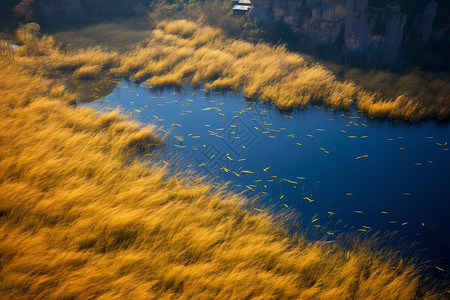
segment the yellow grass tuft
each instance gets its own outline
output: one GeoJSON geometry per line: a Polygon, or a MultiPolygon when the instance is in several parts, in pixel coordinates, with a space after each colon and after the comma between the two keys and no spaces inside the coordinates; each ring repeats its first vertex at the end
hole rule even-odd
{"type": "Polygon", "coordinates": [[[87,79],[94,78],[100,75],[101,71],[102,71],[102,67],[98,65],[86,65],[79,68],[74,72],[74,76],[77,78],[82,79],[87,79]]]}
{"type": "Polygon", "coordinates": [[[169,33],[170,34],[178,35],[184,38],[192,37],[193,34],[198,30],[199,26],[196,24],[187,20],[176,20],[171,22],[162,24],[164,28],[165,32],[169,33]]]}

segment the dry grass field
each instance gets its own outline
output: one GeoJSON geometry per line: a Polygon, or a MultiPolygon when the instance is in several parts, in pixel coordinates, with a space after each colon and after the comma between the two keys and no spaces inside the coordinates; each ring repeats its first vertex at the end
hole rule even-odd
{"type": "Polygon", "coordinates": [[[116,111],[102,115],[92,109],[75,107],[73,103],[82,97],[82,82],[110,74],[144,80],[151,86],[171,84],[204,84],[208,88],[225,88],[242,89],[247,96],[274,102],[278,107],[287,108],[318,101],[335,108],[347,108],[354,103],[369,114],[413,119],[448,116],[449,108],[444,106],[426,106],[412,98],[380,99],[349,81],[341,82],[328,70],[284,49],[225,39],[218,30],[182,20],[163,24],[152,32],[147,45],[123,53],[95,48],[62,51],[55,47],[52,37],[37,38],[29,28],[18,34],[25,46],[13,51],[3,44],[0,62],[0,299],[15,299],[262,299],[441,299],[441,295],[422,283],[418,267],[382,250],[373,250],[369,242],[355,244],[348,248],[337,243],[311,242],[302,237],[290,235],[267,214],[252,214],[240,206],[248,200],[223,188],[216,188],[207,181],[198,182],[186,173],[175,173],[152,156],[153,149],[165,141],[156,134],[156,127],[136,123],[116,111]]]}

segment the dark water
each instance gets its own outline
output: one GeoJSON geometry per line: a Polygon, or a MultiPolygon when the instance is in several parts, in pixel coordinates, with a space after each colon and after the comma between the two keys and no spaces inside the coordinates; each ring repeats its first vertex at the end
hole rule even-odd
{"type": "Polygon", "coordinates": [[[271,105],[248,101],[241,95],[228,92],[208,92],[190,87],[153,90],[121,80],[111,94],[89,105],[106,111],[120,106],[141,122],[155,124],[170,132],[167,142],[171,149],[170,154],[202,173],[221,181],[232,181],[233,187],[249,196],[259,195],[263,200],[249,209],[257,213],[269,206],[276,212],[291,211],[298,215],[296,228],[308,228],[310,232],[318,231],[328,239],[332,240],[342,233],[351,232],[364,236],[379,232],[381,236],[389,235],[388,244],[398,247],[408,255],[418,256],[421,262],[427,261],[432,271],[444,274],[439,268],[448,270],[450,258],[450,187],[450,125],[431,121],[415,124],[369,119],[355,111],[337,112],[313,106],[305,110],[280,112],[271,105]]]}

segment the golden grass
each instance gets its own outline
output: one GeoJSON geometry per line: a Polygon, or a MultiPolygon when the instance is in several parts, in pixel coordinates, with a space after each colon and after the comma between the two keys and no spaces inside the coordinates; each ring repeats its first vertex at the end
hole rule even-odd
{"type": "Polygon", "coordinates": [[[99,76],[102,70],[102,67],[98,65],[86,65],[79,68],[74,72],[74,76],[77,78],[82,79],[93,79],[99,76]]]}
{"type": "Polygon", "coordinates": [[[184,19],[170,22],[162,22],[154,32],[146,47],[137,48],[122,58],[118,67],[112,69],[113,74],[120,76],[132,74],[134,78],[140,80],[148,78],[147,83],[151,86],[159,86],[177,84],[204,84],[207,89],[219,88],[241,90],[246,97],[257,97],[265,101],[273,102],[278,108],[287,109],[305,105],[311,102],[322,103],[333,108],[346,109],[353,105],[373,117],[384,117],[414,120],[425,118],[447,119],[450,115],[450,81],[443,79],[427,80],[417,72],[396,78],[392,81],[392,74],[388,76],[382,72],[372,72],[361,74],[354,70],[349,70],[343,80],[339,80],[331,70],[300,55],[287,51],[283,46],[273,47],[263,44],[253,45],[247,42],[228,39],[217,29],[200,25],[184,19]],[[390,86],[390,91],[384,91],[390,86]]]}
{"type": "MultiPolygon", "coordinates": [[[[334,109],[348,109],[353,105],[372,117],[386,117],[394,119],[416,120],[427,118],[448,119],[450,115],[450,80],[443,76],[433,76],[417,71],[402,76],[380,71],[363,72],[355,69],[344,71],[342,67],[330,65],[325,66],[315,62],[309,57],[287,51],[283,46],[273,47],[263,44],[254,45],[247,42],[226,38],[219,29],[201,25],[187,20],[161,21],[155,30],[133,29],[124,25],[122,30],[118,25],[110,24],[96,25],[76,32],[60,33],[60,37],[67,42],[70,37],[84,46],[87,35],[92,45],[98,37],[99,43],[106,43],[106,48],[93,47],[62,51],[54,47],[52,37],[44,36],[40,39],[28,37],[25,49],[13,57],[18,63],[28,68],[45,67],[47,72],[77,70],[78,79],[89,79],[96,78],[102,70],[115,76],[131,77],[137,80],[145,80],[149,86],[180,85],[184,84],[203,85],[208,89],[218,88],[240,90],[249,98],[256,98],[273,103],[281,109],[290,109],[304,106],[310,103],[321,103],[334,109]],[[124,52],[120,36],[131,36],[130,42],[141,36],[145,33],[146,38],[132,47],[127,45],[131,50],[124,52]],[[119,51],[111,50],[117,43],[119,51]],[[109,39],[113,35],[119,37],[109,39]]],[[[37,31],[31,25],[31,29],[21,30],[31,36],[31,31],[37,31]]]]}
{"type": "MultiPolygon", "coordinates": [[[[65,52],[49,47],[28,53],[18,52],[14,61],[2,56],[0,60],[0,299],[71,299],[75,298],[126,299],[247,299],[376,299],[438,299],[440,295],[422,289],[416,267],[402,262],[389,253],[379,253],[361,244],[345,251],[338,243],[309,242],[303,238],[292,237],[266,214],[255,215],[240,208],[245,199],[222,188],[214,188],[206,182],[195,183],[189,175],[170,173],[167,166],[151,157],[152,148],[160,142],[153,126],[143,126],[127,119],[116,112],[100,115],[92,109],[75,107],[71,104],[80,94],[67,89],[66,85],[76,81],[77,70],[89,65],[123,74],[136,74],[141,70],[165,83],[165,76],[178,73],[184,60],[187,69],[190,61],[204,63],[204,70],[184,69],[186,80],[208,81],[212,87],[222,74],[233,75],[216,64],[226,67],[231,63],[223,56],[259,58],[253,53],[267,53],[277,71],[254,78],[247,74],[236,74],[249,80],[247,93],[278,93],[266,86],[280,72],[287,76],[298,69],[305,72],[295,82],[304,82],[309,89],[324,84],[313,80],[327,80],[331,74],[319,68],[312,74],[308,74],[303,59],[281,48],[275,49],[262,45],[255,50],[242,41],[233,45],[244,45],[240,50],[227,48],[217,30],[209,29],[203,32],[193,31],[192,36],[218,36],[217,41],[191,41],[160,31],[153,33],[160,51],[143,48],[130,53],[126,56],[95,49],[65,52]],[[139,56],[145,64],[132,64],[133,58],[139,56]],[[135,153],[146,153],[149,161],[144,161],[135,153]]],[[[250,67],[269,72],[271,64],[261,58],[250,67]]],[[[295,89],[296,84],[285,80],[284,84],[295,89]]]]}
{"type": "MultiPolygon", "coordinates": [[[[293,238],[263,215],[253,215],[239,207],[244,199],[221,189],[214,189],[207,184],[195,184],[185,175],[169,174],[166,168],[156,162],[150,164],[131,158],[136,151],[148,151],[157,141],[153,127],[142,127],[122,117],[116,112],[100,115],[88,108],[76,108],[67,104],[75,97],[60,86],[54,87],[57,81],[47,80],[3,59],[0,63],[0,110],[2,117],[0,123],[0,262],[0,294],[2,298],[102,298],[169,299],[192,298],[244,298],[277,299],[288,298],[345,299],[352,298],[411,299],[418,294],[419,280],[412,265],[402,265],[392,257],[382,257],[364,247],[355,248],[348,253],[336,246],[308,242],[303,239],[293,238]]],[[[426,293],[425,298],[437,298],[431,293],[426,293]]]]}
{"type": "MultiPolygon", "coordinates": [[[[390,115],[396,118],[402,118],[404,114],[411,115],[418,111],[424,117],[436,117],[440,119],[448,118],[449,114],[450,98],[450,78],[444,74],[435,74],[425,73],[417,69],[403,75],[399,75],[385,71],[374,70],[367,72],[356,69],[343,70],[337,66],[338,72],[343,73],[344,80],[348,80],[353,82],[367,91],[372,94],[377,93],[390,100],[379,101],[367,107],[366,111],[376,110],[383,109],[385,115],[390,115]]],[[[359,103],[362,107],[365,104],[359,103]]],[[[335,65],[331,68],[336,69],[335,65]]]]}

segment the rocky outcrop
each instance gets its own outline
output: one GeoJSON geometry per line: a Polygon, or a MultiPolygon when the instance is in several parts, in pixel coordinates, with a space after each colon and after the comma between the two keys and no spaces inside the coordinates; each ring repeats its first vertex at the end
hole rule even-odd
{"type": "Polygon", "coordinates": [[[334,43],[340,35],[345,25],[346,16],[347,12],[347,8],[344,1],[340,0],[328,0],[324,1],[312,0],[253,0],[254,8],[251,10],[258,10],[262,13],[254,14],[250,13],[250,17],[257,17],[263,13],[265,25],[281,20],[286,23],[295,31],[300,31],[312,39],[321,44],[327,44],[334,43]],[[262,12],[261,8],[265,9],[262,12]]]}
{"type": "Polygon", "coordinates": [[[345,25],[347,14],[347,7],[339,1],[323,1],[313,6],[315,8],[311,10],[311,17],[305,16],[301,19],[302,25],[302,30],[309,33],[308,36],[315,39],[319,44],[330,44],[335,42],[340,35],[345,25]]]}
{"type": "Polygon", "coordinates": [[[347,0],[346,4],[348,9],[345,27],[344,39],[347,49],[353,50],[364,49],[368,42],[370,34],[373,30],[374,26],[373,18],[369,18],[369,14],[365,11],[367,11],[368,0],[363,1],[347,0]]]}
{"type": "MultiPolygon", "coordinates": [[[[262,19],[266,25],[280,20],[286,23],[296,32],[306,35],[315,42],[324,45],[332,44],[342,37],[347,50],[354,52],[378,51],[382,53],[400,48],[403,38],[403,32],[407,19],[406,13],[402,13],[400,5],[394,2],[383,8],[372,8],[368,6],[368,0],[253,0],[254,12],[249,13],[252,18],[262,19]]],[[[414,29],[417,33],[417,39],[424,43],[429,40],[432,30],[432,25],[436,16],[437,4],[434,0],[426,6],[424,13],[418,16],[415,21],[414,29]]]]}
{"type": "MultiPolygon", "coordinates": [[[[443,43],[447,45],[450,45],[450,9],[442,9],[437,12],[436,20],[433,24],[432,34],[430,38],[434,41],[442,42],[443,43]]],[[[450,57],[450,54],[446,56],[450,57]]]]}
{"type": "Polygon", "coordinates": [[[389,4],[383,9],[373,9],[369,10],[367,6],[367,0],[360,1],[356,0],[347,0],[347,4],[348,10],[346,22],[344,39],[346,48],[352,52],[365,51],[369,49],[372,51],[381,51],[397,49],[401,46],[403,35],[403,29],[407,19],[406,14],[402,13],[398,4],[394,3],[389,4]]]}
{"type": "Polygon", "coordinates": [[[413,24],[416,35],[415,38],[417,42],[421,42],[423,43],[428,41],[431,35],[432,31],[432,26],[434,21],[436,17],[438,5],[436,1],[432,1],[427,4],[423,13],[418,15],[414,20],[413,24]]]}

